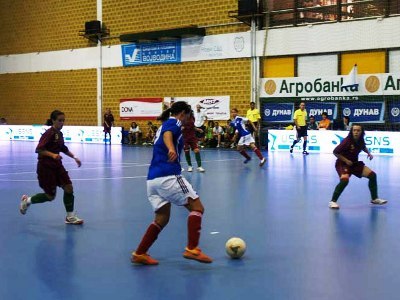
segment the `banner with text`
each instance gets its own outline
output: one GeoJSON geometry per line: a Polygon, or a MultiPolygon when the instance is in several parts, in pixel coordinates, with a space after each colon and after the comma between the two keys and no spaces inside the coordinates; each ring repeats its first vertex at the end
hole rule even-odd
{"type": "MultiPolygon", "coordinates": [[[[346,76],[306,77],[272,78],[262,78],[260,89],[260,98],[279,97],[302,97],[304,101],[329,101],[331,96],[340,97],[367,96],[382,95],[400,95],[400,74],[391,74],[365,74],[357,76],[357,84],[349,86],[347,82],[350,75],[346,76]]],[[[346,98],[342,100],[354,100],[346,98]]]]}
{"type": "Polygon", "coordinates": [[[389,114],[389,118],[390,122],[395,123],[400,123],[400,102],[398,101],[394,101],[396,102],[390,102],[388,105],[389,114]]]}
{"type": "Polygon", "coordinates": [[[322,113],[325,112],[328,114],[328,119],[332,120],[337,118],[337,103],[317,102],[308,102],[310,103],[306,103],[306,108],[308,115],[308,117],[313,116],[314,116],[316,121],[320,121],[322,118],[322,113]]]}
{"type": "Polygon", "coordinates": [[[162,113],[163,107],[163,98],[130,98],[126,99],[120,99],[120,120],[135,120],[139,119],[143,120],[150,119],[155,119],[162,113]]]}
{"type": "MultiPolygon", "coordinates": [[[[392,132],[366,131],[365,139],[367,147],[372,154],[387,155],[400,155],[400,132],[392,132]]],[[[348,135],[349,131],[339,131],[325,130],[321,131],[315,130],[308,130],[308,151],[311,153],[327,153],[332,154],[335,147],[348,135]]],[[[268,151],[284,151],[288,152],[296,137],[296,130],[268,130],[268,151]]],[[[294,152],[303,152],[302,143],[298,143],[294,148],[294,152]]]]}
{"type": "MultiPolygon", "coordinates": [[[[102,126],[64,126],[61,131],[63,132],[64,140],[67,144],[68,142],[85,143],[102,143],[109,142],[109,136],[107,135],[106,141],[102,126]]],[[[0,127],[0,141],[31,141],[38,142],[42,135],[49,127],[42,125],[4,125],[0,127]]],[[[111,132],[111,144],[121,144],[122,138],[122,127],[112,127],[111,132]]]]}
{"type": "Polygon", "coordinates": [[[348,116],[352,123],[383,123],[384,119],[385,107],[384,102],[354,102],[348,103],[350,102],[341,103],[341,110],[343,116],[348,116]]]}
{"type": "Polygon", "coordinates": [[[230,119],[230,96],[207,96],[205,97],[174,97],[173,100],[174,102],[181,101],[185,101],[191,106],[193,111],[195,111],[198,104],[200,105],[203,111],[205,111],[208,120],[226,120],[230,119]]]}
{"type": "Polygon", "coordinates": [[[147,43],[142,43],[125,45],[121,45],[123,65],[124,67],[142,65],[156,64],[181,63],[181,43],[179,39],[174,41],[163,42],[147,43]]]}
{"type": "Polygon", "coordinates": [[[293,122],[293,117],[294,103],[276,103],[264,102],[261,107],[262,107],[261,113],[262,121],[265,122],[279,122],[284,123],[293,122]]]}

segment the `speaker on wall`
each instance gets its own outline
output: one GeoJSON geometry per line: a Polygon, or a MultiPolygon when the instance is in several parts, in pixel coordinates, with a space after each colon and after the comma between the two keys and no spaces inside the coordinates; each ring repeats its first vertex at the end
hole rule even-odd
{"type": "Polygon", "coordinates": [[[239,16],[257,14],[258,12],[258,5],[257,0],[238,0],[238,14],[239,16]]]}
{"type": "Polygon", "coordinates": [[[93,21],[91,21],[85,22],[85,34],[88,35],[94,35],[102,33],[101,21],[95,20],[93,21]]]}

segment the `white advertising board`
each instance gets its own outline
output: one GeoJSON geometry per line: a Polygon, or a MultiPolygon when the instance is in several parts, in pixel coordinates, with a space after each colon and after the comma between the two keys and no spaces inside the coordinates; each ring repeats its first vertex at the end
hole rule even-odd
{"type": "MultiPolygon", "coordinates": [[[[0,141],[31,141],[38,142],[41,136],[49,127],[42,125],[2,125],[0,128],[0,141]]],[[[62,130],[65,142],[88,143],[104,143],[104,136],[103,127],[99,126],[64,126],[62,130]]],[[[121,144],[122,136],[122,127],[113,127],[111,133],[111,144],[121,144]]],[[[107,143],[109,138],[107,134],[107,143]]]]}
{"type": "MultiPolygon", "coordinates": [[[[366,145],[371,153],[375,155],[385,155],[396,156],[400,155],[400,132],[370,131],[366,131],[365,139],[366,145]]],[[[311,153],[333,153],[334,148],[348,135],[348,131],[316,130],[308,130],[308,138],[307,151],[311,153]]],[[[268,130],[268,151],[285,151],[289,152],[290,147],[296,138],[296,130],[268,130]]],[[[294,152],[302,152],[302,140],[294,148],[294,152]]]]}

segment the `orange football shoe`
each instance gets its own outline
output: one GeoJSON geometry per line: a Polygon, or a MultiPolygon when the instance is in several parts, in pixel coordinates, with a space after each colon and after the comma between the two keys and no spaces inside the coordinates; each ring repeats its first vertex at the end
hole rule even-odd
{"type": "Polygon", "coordinates": [[[149,255],[147,253],[139,255],[134,252],[133,251],[131,258],[131,262],[136,264],[149,265],[158,265],[159,263],[158,261],[154,259],[149,255]]]}
{"type": "Polygon", "coordinates": [[[213,259],[208,256],[202,252],[200,248],[188,249],[186,246],[185,251],[183,254],[183,257],[187,259],[191,259],[196,260],[202,263],[212,263],[213,259]]]}

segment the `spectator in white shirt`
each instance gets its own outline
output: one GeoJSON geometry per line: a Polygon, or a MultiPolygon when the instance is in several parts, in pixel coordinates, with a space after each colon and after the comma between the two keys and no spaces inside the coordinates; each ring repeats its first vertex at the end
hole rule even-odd
{"type": "Polygon", "coordinates": [[[139,127],[136,122],[132,122],[129,131],[128,136],[130,145],[131,144],[138,144],[139,142],[141,131],[139,127]]]}
{"type": "Polygon", "coordinates": [[[213,138],[216,139],[217,139],[217,148],[221,147],[220,146],[221,141],[221,137],[224,135],[224,131],[222,127],[220,126],[218,122],[215,122],[215,124],[213,130],[213,138]]]}

